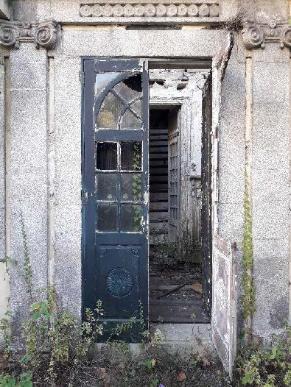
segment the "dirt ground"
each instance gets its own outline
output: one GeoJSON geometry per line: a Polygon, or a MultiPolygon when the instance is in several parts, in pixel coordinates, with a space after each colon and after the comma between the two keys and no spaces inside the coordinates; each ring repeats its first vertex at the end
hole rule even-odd
{"type": "Polygon", "coordinates": [[[170,354],[166,352],[160,347],[148,349],[146,352],[137,357],[132,355],[122,344],[117,344],[105,349],[101,356],[102,360],[84,371],[79,374],[79,386],[122,387],[177,387],[181,386],[198,387],[226,387],[231,385],[219,362],[206,356],[199,356],[193,355],[183,359],[177,354],[170,354]],[[92,377],[87,378],[91,373],[92,377]]]}
{"type": "MultiPolygon", "coordinates": [[[[64,368],[62,378],[53,387],[187,387],[224,387],[231,386],[230,382],[219,363],[206,357],[198,357],[194,355],[187,358],[183,359],[177,354],[170,354],[157,347],[148,349],[138,356],[132,354],[125,343],[113,343],[99,351],[89,363],[77,368],[69,370],[64,368]]],[[[10,368],[10,373],[2,360],[1,364],[0,374],[5,373],[17,375],[17,369],[10,368]]],[[[48,387],[51,385],[39,379],[33,382],[33,386],[48,387]]],[[[13,385],[7,384],[1,384],[1,376],[0,379],[0,387],[10,387],[13,385]]],[[[30,387],[31,383],[24,386],[30,387]]],[[[22,386],[22,384],[17,384],[17,386],[22,386]]]]}

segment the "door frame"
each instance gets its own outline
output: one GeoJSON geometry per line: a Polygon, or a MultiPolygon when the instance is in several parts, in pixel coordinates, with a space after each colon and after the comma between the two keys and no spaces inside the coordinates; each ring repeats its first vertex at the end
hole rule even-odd
{"type": "MultiPolygon", "coordinates": [[[[88,59],[104,60],[133,59],[143,60],[145,58],[132,56],[127,56],[126,58],[118,56],[113,56],[109,58],[101,56],[82,56],[81,59],[82,70],[80,75],[82,82],[82,87],[81,118],[82,120],[81,125],[82,129],[81,133],[82,155],[81,159],[82,161],[82,183],[84,176],[84,146],[85,142],[84,133],[84,126],[83,122],[84,114],[84,74],[83,69],[84,61],[88,59]]],[[[157,58],[146,58],[149,64],[149,68],[151,68],[151,65],[158,66],[163,69],[167,69],[167,63],[170,67],[168,68],[173,68],[174,64],[179,64],[179,62],[184,62],[180,64],[183,68],[188,68],[185,64],[185,60],[182,58],[175,58],[175,57],[167,59],[161,58],[155,57],[157,58]]],[[[211,71],[211,60],[209,59],[190,58],[186,57],[186,62],[190,64],[194,64],[198,62],[198,65],[194,67],[202,71],[209,70],[211,71]],[[200,67],[199,66],[199,61],[205,65],[200,67]]],[[[151,105],[164,105],[175,106],[173,105],[181,106],[183,102],[171,99],[160,100],[155,103],[149,99],[149,109],[151,105]]],[[[83,205],[84,194],[82,190],[82,240],[81,244],[82,254],[82,266],[83,266],[85,250],[84,245],[84,232],[85,227],[83,205]]],[[[83,293],[84,289],[83,272],[82,268],[82,311],[83,309],[83,293]]],[[[212,278],[212,274],[210,279],[209,277],[209,283],[211,288],[212,278]]],[[[212,75],[210,72],[211,82],[212,84],[213,79],[212,75]]],[[[210,257],[210,264],[212,267],[212,257],[210,257]]],[[[147,260],[148,264],[148,274],[149,272],[149,260],[147,260]]],[[[148,292],[148,304],[149,306],[149,290],[148,292]]],[[[210,208],[210,212],[213,213],[213,208],[210,208]]],[[[148,310],[147,312],[147,322],[148,320],[148,310]]],[[[148,242],[149,244],[149,237],[148,242]]],[[[149,284],[149,277],[148,282],[149,284]]],[[[212,225],[213,228],[213,222],[212,225]]]]}

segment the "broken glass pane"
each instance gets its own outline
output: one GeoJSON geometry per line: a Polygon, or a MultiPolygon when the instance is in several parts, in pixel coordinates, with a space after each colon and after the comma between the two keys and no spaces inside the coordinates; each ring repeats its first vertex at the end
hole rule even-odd
{"type": "Polygon", "coordinates": [[[118,180],[118,176],[117,174],[107,173],[99,173],[96,178],[97,188],[97,199],[100,200],[104,200],[113,201],[117,200],[118,180]]]}
{"type": "Polygon", "coordinates": [[[117,205],[113,204],[98,204],[97,215],[97,230],[100,231],[116,231],[117,229],[117,205]]]}
{"type": "Polygon", "coordinates": [[[125,107],[121,100],[113,94],[110,91],[105,98],[102,104],[99,112],[97,116],[97,129],[117,129],[120,116],[125,107]]]}
{"type": "Polygon", "coordinates": [[[121,169],[124,170],[130,170],[137,171],[141,170],[142,149],[142,145],[141,142],[121,142],[121,169]]]}
{"type": "Polygon", "coordinates": [[[126,204],[122,204],[121,206],[120,221],[120,227],[122,231],[137,232],[142,231],[142,222],[143,218],[142,213],[142,207],[137,205],[126,204]]]}
{"type": "Polygon", "coordinates": [[[142,87],[141,76],[140,74],[137,74],[119,83],[115,86],[113,90],[119,95],[127,102],[129,103],[133,100],[141,96],[142,87]]]}
{"type": "Polygon", "coordinates": [[[141,174],[126,173],[122,173],[121,176],[121,200],[124,201],[141,201],[142,199],[142,183],[141,174]]]}
{"type": "Polygon", "coordinates": [[[98,170],[116,170],[117,168],[117,143],[107,142],[99,142],[101,143],[97,143],[97,147],[96,154],[97,161],[96,165],[98,170]]]}

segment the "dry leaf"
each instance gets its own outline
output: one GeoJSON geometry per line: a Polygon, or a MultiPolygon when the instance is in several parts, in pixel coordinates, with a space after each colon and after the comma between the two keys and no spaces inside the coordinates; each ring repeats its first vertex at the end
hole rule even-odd
{"type": "Polygon", "coordinates": [[[204,357],[201,359],[204,367],[209,367],[211,364],[211,362],[205,357],[204,357]]]}
{"type": "Polygon", "coordinates": [[[102,367],[98,368],[98,375],[99,379],[103,381],[104,382],[104,386],[109,387],[110,385],[110,376],[107,372],[106,368],[100,368],[102,367]]]}
{"type": "Polygon", "coordinates": [[[191,285],[191,286],[194,291],[200,294],[202,294],[202,284],[197,282],[196,282],[191,285]]]}
{"type": "Polygon", "coordinates": [[[186,375],[184,371],[180,371],[177,376],[177,380],[178,382],[182,382],[186,380],[186,375]]]}

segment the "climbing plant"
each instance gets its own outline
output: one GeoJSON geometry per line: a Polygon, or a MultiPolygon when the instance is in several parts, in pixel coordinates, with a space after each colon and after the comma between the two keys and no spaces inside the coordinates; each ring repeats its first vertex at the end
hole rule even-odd
{"type": "Polygon", "coordinates": [[[250,322],[255,311],[255,293],[253,277],[253,247],[252,224],[252,212],[250,195],[249,182],[248,176],[246,172],[246,177],[244,201],[244,221],[243,244],[243,258],[242,262],[243,266],[242,282],[243,292],[242,297],[243,315],[245,323],[245,332],[246,338],[248,337],[250,332],[246,332],[250,329],[250,322]]]}

